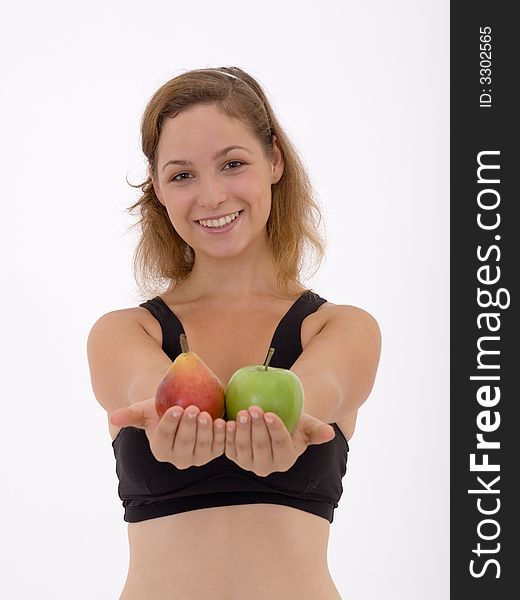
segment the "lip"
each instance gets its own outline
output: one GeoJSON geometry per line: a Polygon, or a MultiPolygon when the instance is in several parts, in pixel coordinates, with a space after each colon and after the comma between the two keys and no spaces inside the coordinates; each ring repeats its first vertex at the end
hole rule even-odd
{"type": "MultiPolygon", "coordinates": [[[[237,212],[241,213],[232,221],[228,224],[222,227],[218,228],[214,228],[206,227],[202,225],[197,221],[195,221],[199,228],[205,232],[211,234],[222,234],[227,232],[234,228],[238,221],[240,221],[243,213],[243,209],[237,212]]],[[[216,219],[221,217],[211,217],[216,219]]]]}
{"type": "Polygon", "coordinates": [[[235,210],[221,215],[206,217],[201,217],[200,219],[196,219],[195,221],[206,220],[210,220],[215,219],[217,220],[228,215],[233,214],[236,212],[240,212],[244,209],[240,209],[240,211],[235,210]]]}

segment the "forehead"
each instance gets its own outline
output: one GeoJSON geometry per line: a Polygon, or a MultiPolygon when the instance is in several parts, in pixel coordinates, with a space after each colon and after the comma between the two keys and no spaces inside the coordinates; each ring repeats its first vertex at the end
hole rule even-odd
{"type": "MultiPolygon", "coordinates": [[[[243,145],[255,150],[260,149],[260,144],[252,132],[242,121],[230,117],[214,105],[197,105],[184,110],[175,117],[166,119],[163,125],[158,146],[159,154],[178,152],[190,153],[194,154],[207,151],[211,152],[223,146],[232,145],[243,145]]],[[[190,158],[187,156],[172,157],[171,158],[190,158]]]]}

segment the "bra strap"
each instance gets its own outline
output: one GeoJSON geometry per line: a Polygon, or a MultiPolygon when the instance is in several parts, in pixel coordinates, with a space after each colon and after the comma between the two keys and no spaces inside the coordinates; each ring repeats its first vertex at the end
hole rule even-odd
{"type": "Polygon", "coordinates": [[[293,306],[280,323],[273,339],[273,345],[275,351],[269,365],[282,368],[290,369],[301,353],[302,352],[301,339],[301,326],[304,319],[309,315],[317,310],[327,300],[308,289],[293,306]]]}
{"type": "Polygon", "coordinates": [[[181,349],[179,339],[180,334],[185,332],[184,331],[181,323],[174,313],[173,314],[158,296],[139,305],[140,306],[147,309],[159,322],[162,330],[162,349],[172,361],[181,353],[181,349]]]}

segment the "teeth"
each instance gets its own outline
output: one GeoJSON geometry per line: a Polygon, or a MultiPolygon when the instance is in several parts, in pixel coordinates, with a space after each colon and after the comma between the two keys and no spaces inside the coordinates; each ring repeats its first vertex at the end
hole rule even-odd
{"type": "Polygon", "coordinates": [[[224,216],[219,219],[201,220],[197,221],[205,227],[221,227],[228,224],[232,221],[238,216],[240,211],[224,216]]]}

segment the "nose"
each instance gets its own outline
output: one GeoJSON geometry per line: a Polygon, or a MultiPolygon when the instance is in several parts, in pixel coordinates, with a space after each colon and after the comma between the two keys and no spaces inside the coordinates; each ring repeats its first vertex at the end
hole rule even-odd
{"type": "Polygon", "coordinates": [[[200,182],[198,198],[197,200],[199,205],[209,210],[214,209],[221,203],[226,201],[227,197],[227,192],[225,186],[222,181],[220,181],[218,177],[212,176],[200,177],[200,182]]]}

